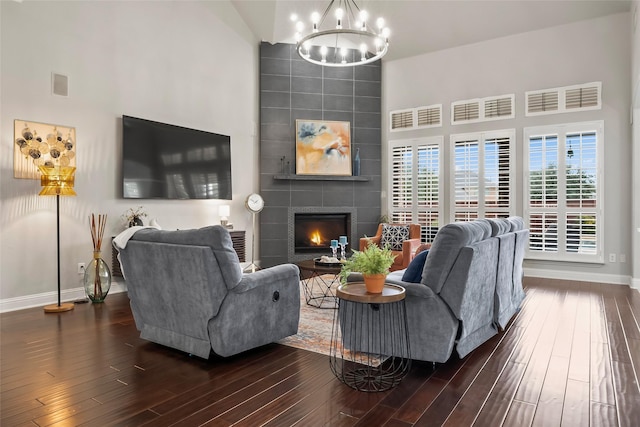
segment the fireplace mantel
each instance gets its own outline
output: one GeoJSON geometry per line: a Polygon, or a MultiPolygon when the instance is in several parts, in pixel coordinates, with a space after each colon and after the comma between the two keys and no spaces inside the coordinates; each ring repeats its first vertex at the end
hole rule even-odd
{"type": "Polygon", "coordinates": [[[287,180],[310,181],[369,181],[372,179],[368,176],[344,176],[322,175],[302,175],[282,174],[278,174],[273,177],[274,180],[287,180]]]}

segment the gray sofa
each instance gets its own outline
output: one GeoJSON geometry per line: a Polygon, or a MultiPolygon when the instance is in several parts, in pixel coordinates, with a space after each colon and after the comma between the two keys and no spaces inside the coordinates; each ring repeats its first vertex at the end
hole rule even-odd
{"type": "Polygon", "coordinates": [[[142,338],[207,359],[211,352],[226,357],[297,333],[300,311],[299,268],[292,264],[285,264],[247,274],[243,274],[228,231],[219,225],[199,229],[168,231],[153,229],[140,229],[120,248],[115,244],[127,286],[133,316],[142,338]]]}
{"type": "MultiPolygon", "coordinates": [[[[391,272],[386,281],[403,286],[406,290],[406,305],[412,359],[436,362],[447,362],[454,349],[462,358],[496,334],[499,327],[504,327],[519,307],[524,297],[522,286],[522,262],[529,230],[524,230],[522,218],[513,217],[508,219],[457,222],[443,226],[437,233],[425,262],[420,283],[411,283],[401,280],[405,270],[391,272]]],[[[349,282],[362,280],[358,275],[350,275],[349,282]]],[[[344,329],[343,334],[350,339],[351,332],[344,329]]],[[[382,354],[390,354],[380,348],[382,354]]]]}

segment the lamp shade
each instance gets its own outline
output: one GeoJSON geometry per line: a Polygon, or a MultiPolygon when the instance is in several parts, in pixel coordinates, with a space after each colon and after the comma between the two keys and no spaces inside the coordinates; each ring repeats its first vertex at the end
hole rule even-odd
{"type": "Polygon", "coordinates": [[[41,178],[41,186],[43,187],[39,194],[40,196],[49,195],[71,196],[75,196],[76,194],[73,187],[75,177],[74,176],[76,168],[67,166],[37,166],[42,173],[41,178]]]}
{"type": "Polygon", "coordinates": [[[228,205],[222,205],[220,206],[219,207],[219,212],[218,212],[220,217],[228,217],[230,214],[230,206],[228,205]]]}

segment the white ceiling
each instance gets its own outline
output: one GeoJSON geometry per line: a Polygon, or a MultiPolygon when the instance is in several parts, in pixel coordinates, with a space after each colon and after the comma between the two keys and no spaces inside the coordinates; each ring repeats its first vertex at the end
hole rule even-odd
{"type": "MultiPolygon", "coordinates": [[[[383,15],[391,31],[390,45],[386,60],[398,59],[486,40],[623,12],[630,11],[631,1],[613,0],[499,0],[492,1],[479,0],[355,0],[360,9],[366,9],[373,19],[383,15]]],[[[296,13],[307,21],[312,11],[324,12],[330,0],[232,0],[233,5],[257,37],[264,41],[293,43],[294,24],[288,19],[292,13],[296,13]]]]}

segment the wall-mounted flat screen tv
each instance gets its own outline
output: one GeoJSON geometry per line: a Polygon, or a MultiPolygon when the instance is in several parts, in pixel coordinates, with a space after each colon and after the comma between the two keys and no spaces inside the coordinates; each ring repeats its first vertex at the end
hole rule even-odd
{"type": "Polygon", "coordinates": [[[123,115],[123,197],[137,199],[232,199],[232,188],[230,136],[182,127],[123,115]]]}

